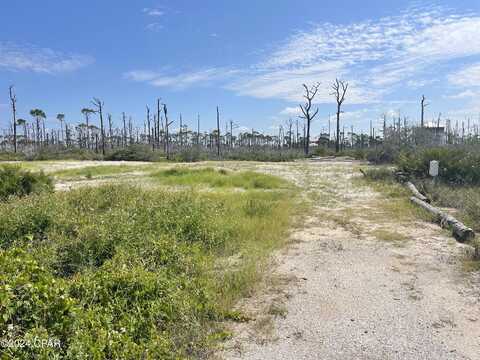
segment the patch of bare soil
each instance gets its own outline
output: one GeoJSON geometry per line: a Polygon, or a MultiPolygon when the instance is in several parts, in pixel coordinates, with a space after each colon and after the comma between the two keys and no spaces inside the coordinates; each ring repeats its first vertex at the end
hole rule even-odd
{"type": "Polygon", "coordinates": [[[283,176],[303,188],[304,200],[312,202],[311,211],[301,225],[292,232],[289,246],[273,256],[271,270],[256,294],[238,304],[238,308],[253,320],[246,323],[231,323],[231,329],[234,334],[217,356],[226,359],[475,359],[480,359],[480,280],[478,274],[464,273],[461,266],[468,250],[435,225],[414,218],[406,219],[396,216],[380,205],[389,199],[366,187],[359,188],[352,180],[358,171],[356,161],[329,160],[305,162],[255,165],[257,170],[283,176]]]}

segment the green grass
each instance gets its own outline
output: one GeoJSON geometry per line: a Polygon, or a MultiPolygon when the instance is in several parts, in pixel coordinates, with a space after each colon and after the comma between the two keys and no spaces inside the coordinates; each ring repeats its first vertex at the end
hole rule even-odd
{"type": "Polygon", "coordinates": [[[20,197],[34,193],[38,193],[44,191],[53,191],[53,184],[52,179],[41,172],[34,173],[23,169],[21,167],[8,165],[9,166],[0,166],[0,201],[4,201],[13,196],[20,197]]]}
{"type": "Polygon", "coordinates": [[[84,167],[61,170],[53,172],[52,175],[58,178],[63,179],[88,178],[100,177],[109,176],[128,173],[138,171],[147,171],[151,169],[151,166],[147,165],[100,165],[98,166],[88,166],[84,167]]]}
{"type": "Polygon", "coordinates": [[[293,191],[248,191],[240,193],[179,191],[174,192],[157,189],[143,189],[121,185],[109,185],[95,188],[84,188],[68,192],[35,195],[0,204],[0,330],[4,338],[58,338],[62,345],[60,349],[3,348],[3,352],[12,358],[87,358],[158,359],[198,358],[206,356],[215,343],[225,337],[222,320],[231,319],[233,305],[241,297],[249,294],[266,266],[268,254],[284,243],[294,210],[293,191]]]}
{"type": "Polygon", "coordinates": [[[180,168],[175,168],[152,173],[151,176],[162,184],[174,186],[176,185],[187,186],[192,186],[201,185],[216,188],[232,188],[255,189],[277,189],[290,187],[289,183],[280,178],[249,171],[236,172],[223,169],[216,169],[210,167],[198,169],[180,168]]]}
{"type": "Polygon", "coordinates": [[[396,246],[402,246],[406,243],[405,242],[409,240],[409,238],[405,235],[396,231],[392,231],[388,229],[384,229],[380,228],[380,229],[373,230],[372,235],[379,240],[391,243],[395,245],[396,246]]]}

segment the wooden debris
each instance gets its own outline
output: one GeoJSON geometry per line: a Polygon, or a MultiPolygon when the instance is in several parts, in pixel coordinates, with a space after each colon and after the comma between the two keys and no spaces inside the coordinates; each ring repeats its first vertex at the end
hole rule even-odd
{"type": "Polygon", "coordinates": [[[460,242],[467,242],[475,238],[475,234],[472,229],[467,227],[462,223],[453,217],[443,212],[437,208],[418,198],[412,195],[411,201],[426,210],[433,215],[438,223],[444,228],[451,228],[454,237],[460,242]]]}
{"type": "Polygon", "coordinates": [[[415,197],[425,202],[430,203],[431,203],[431,200],[419,192],[418,190],[413,183],[409,182],[406,183],[407,186],[415,197]]]}

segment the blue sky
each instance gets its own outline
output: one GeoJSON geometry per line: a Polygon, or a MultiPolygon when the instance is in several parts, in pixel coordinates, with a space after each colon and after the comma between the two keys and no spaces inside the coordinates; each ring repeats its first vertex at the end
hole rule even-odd
{"type": "Polygon", "coordinates": [[[336,111],[329,88],[335,76],[348,81],[351,89],[345,103],[344,124],[367,130],[370,120],[377,124],[382,114],[408,116],[409,121],[418,121],[420,96],[424,93],[428,97],[427,119],[432,119],[442,112],[442,118],[463,120],[467,117],[478,120],[480,111],[480,0],[421,1],[323,0],[164,1],[88,0],[76,1],[32,0],[1,3],[0,8],[0,127],[4,128],[9,120],[8,85],[15,84],[20,115],[27,118],[29,109],[41,108],[47,113],[49,126],[54,126],[56,113],[65,113],[68,123],[81,121],[80,109],[89,105],[92,96],[105,100],[105,107],[118,123],[122,110],[143,125],[145,104],[153,107],[157,96],[167,103],[174,120],[181,114],[192,127],[199,112],[204,129],[213,128],[215,120],[215,107],[219,104],[223,121],[232,120],[242,128],[272,131],[290,117],[296,118],[302,94],[301,84],[323,83],[317,101],[320,113],[312,128],[317,133],[328,126],[328,116],[336,111]]]}

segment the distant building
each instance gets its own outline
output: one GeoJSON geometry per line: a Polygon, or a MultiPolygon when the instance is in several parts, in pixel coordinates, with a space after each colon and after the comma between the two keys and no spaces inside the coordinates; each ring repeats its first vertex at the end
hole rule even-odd
{"type": "Polygon", "coordinates": [[[440,127],[434,126],[428,126],[423,128],[419,127],[414,129],[416,143],[420,145],[432,145],[437,146],[446,145],[447,141],[446,130],[445,132],[445,127],[441,126],[440,127]]]}

